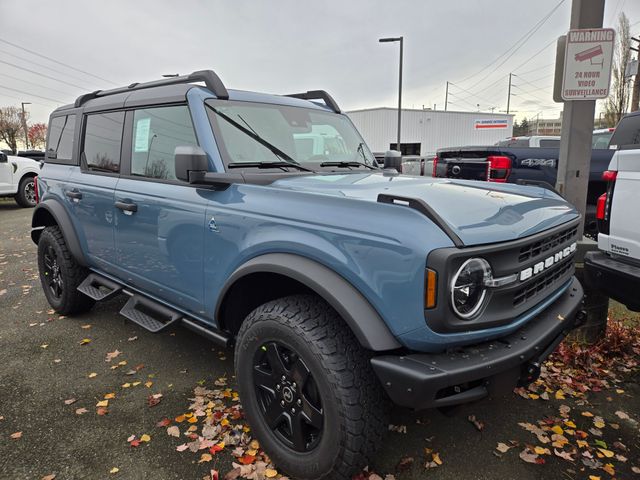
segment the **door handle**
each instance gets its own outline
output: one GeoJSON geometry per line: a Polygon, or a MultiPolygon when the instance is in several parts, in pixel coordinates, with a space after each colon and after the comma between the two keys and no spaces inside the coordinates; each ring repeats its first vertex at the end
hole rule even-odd
{"type": "Polygon", "coordinates": [[[114,203],[115,207],[121,210],[126,214],[131,215],[132,213],[137,211],[137,204],[133,203],[129,203],[118,201],[114,203]]]}
{"type": "Polygon", "coordinates": [[[72,190],[70,191],[66,191],[65,194],[67,197],[73,200],[78,200],[82,199],[82,193],[77,190],[72,190]]]}

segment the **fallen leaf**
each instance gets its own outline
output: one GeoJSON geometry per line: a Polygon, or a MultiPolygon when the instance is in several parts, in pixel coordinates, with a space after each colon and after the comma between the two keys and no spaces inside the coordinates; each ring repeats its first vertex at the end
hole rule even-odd
{"type": "Polygon", "coordinates": [[[139,338],[136,336],[132,336],[134,337],[129,337],[128,340],[130,342],[137,340],[139,338]]]}
{"type": "Polygon", "coordinates": [[[105,393],[104,399],[114,399],[116,395],[115,393],[107,393],[106,395],[105,393]]]}
{"type": "Polygon", "coordinates": [[[104,407],[98,407],[96,411],[97,415],[102,416],[104,416],[108,414],[108,409],[104,407]]]}
{"type": "Polygon", "coordinates": [[[519,455],[520,458],[527,463],[538,464],[544,463],[544,459],[539,458],[538,454],[533,453],[527,449],[524,449],[519,455]]]}
{"type": "Polygon", "coordinates": [[[201,456],[200,461],[199,459],[198,463],[210,462],[212,459],[213,458],[212,455],[207,453],[203,453],[201,456]]]}
{"type": "Polygon", "coordinates": [[[475,415],[471,415],[468,417],[468,421],[472,423],[478,431],[482,431],[484,428],[484,423],[476,419],[475,415]]]}
{"type": "Polygon", "coordinates": [[[89,411],[86,408],[82,407],[77,409],[76,408],[75,412],[77,415],[81,415],[86,413],[89,411]]]}
{"type": "Polygon", "coordinates": [[[179,427],[174,425],[167,428],[167,434],[174,437],[178,437],[180,436],[180,432],[179,427]]]}
{"type": "Polygon", "coordinates": [[[586,412],[582,412],[581,415],[587,417],[592,417],[594,416],[591,412],[585,411],[586,412]]]}
{"type": "Polygon", "coordinates": [[[616,411],[615,414],[617,416],[621,419],[625,420],[629,420],[630,418],[630,416],[626,413],[622,411],[616,411]]]}
{"type": "Polygon", "coordinates": [[[497,450],[502,453],[505,453],[513,447],[508,445],[504,443],[498,443],[496,449],[497,450]]]}
{"type": "Polygon", "coordinates": [[[105,362],[109,362],[121,354],[121,353],[123,353],[116,349],[116,350],[112,352],[108,352],[106,355],[105,362]]]}
{"type": "Polygon", "coordinates": [[[50,345],[46,344],[42,344],[39,346],[43,349],[45,349],[50,345]]]}
{"type": "Polygon", "coordinates": [[[89,378],[93,378],[97,377],[97,373],[93,372],[89,374],[88,377],[89,378]]]}
{"type": "Polygon", "coordinates": [[[179,445],[176,449],[178,452],[182,452],[188,449],[188,444],[181,444],[183,445],[179,445]]]}
{"type": "Polygon", "coordinates": [[[160,403],[162,396],[162,394],[154,394],[147,397],[147,404],[149,407],[153,407],[160,403]]]}
{"type": "Polygon", "coordinates": [[[148,442],[152,439],[151,438],[148,434],[144,434],[140,437],[140,441],[143,442],[148,442]]]}
{"type": "Polygon", "coordinates": [[[603,466],[602,469],[610,475],[613,476],[615,476],[615,470],[613,464],[609,463],[603,466]]]}
{"type": "Polygon", "coordinates": [[[96,405],[96,407],[107,407],[109,402],[107,401],[109,400],[101,400],[103,401],[99,401],[96,405]]]}
{"type": "Polygon", "coordinates": [[[56,474],[51,474],[43,476],[41,480],[54,480],[56,478],[56,474]]]}
{"type": "Polygon", "coordinates": [[[268,478],[273,478],[277,476],[278,474],[277,470],[271,469],[270,470],[269,468],[265,470],[265,476],[268,478]]]}
{"type": "Polygon", "coordinates": [[[111,474],[115,474],[119,472],[119,468],[118,467],[114,467],[108,472],[111,474]]]}
{"type": "Polygon", "coordinates": [[[78,400],[75,398],[71,398],[63,401],[65,405],[70,405],[76,402],[78,400]]]}
{"type": "Polygon", "coordinates": [[[534,452],[538,455],[551,455],[551,451],[547,448],[537,446],[534,448],[534,452]]]}
{"type": "Polygon", "coordinates": [[[156,427],[165,427],[171,424],[171,420],[167,418],[164,418],[156,424],[156,427]]]}
{"type": "Polygon", "coordinates": [[[82,339],[79,343],[81,345],[85,345],[91,343],[91,339],[87,338],[82,339]]]}
{"type": "Polygon", "coordinates": [[[13,439],[20,439],[22,436],[22,431],[18,431],[10,435],[10,438],[13,439]]]}
{"type": "Polygon", "coordinates": [[[614,456],[615,455],[614,452],[604,448],[598,448],[598,449],[606,458],[610,458],[614,456]]]}

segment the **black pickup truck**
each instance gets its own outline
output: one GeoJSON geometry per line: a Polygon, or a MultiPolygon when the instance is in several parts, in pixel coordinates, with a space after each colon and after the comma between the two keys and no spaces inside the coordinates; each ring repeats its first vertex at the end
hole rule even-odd
{"type": "MultiPolygon", "coordinates": [[[[559,152],[559,148],[547,147],[520,147],[518,142],[499,142],[496,146],[475,146],[444,148],[438,150],[433,167],[433,177],[455,178],[503,183],[511,183],[537,185],[553,189],[556,182],[559,152]]],[[[587,212],[585,222],[585,234],[597,234],[595,214],[598,197],[606,191],[606,182],[602,180],[602,174],[607,168],[614,152],[608,148],[608,141],[614,129],[596,130],[593,135],[592,154],[587,199],[587,212]]]]}

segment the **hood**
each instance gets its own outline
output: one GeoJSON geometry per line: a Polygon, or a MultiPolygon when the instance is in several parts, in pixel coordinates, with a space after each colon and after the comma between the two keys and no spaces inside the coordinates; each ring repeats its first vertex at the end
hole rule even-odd
{"type": "Polygon", "coordinates": [[[39,168],[40,163],[39,162],[28,157],[23,157],[10,155],[6,157],[8,158],[8,163],[20,168],[28,167],[39,168]]]}
{"type": "MultiPolygon", "coordinates": [[[[390,176],[381,172],[370,173],[327,174],[291,177],[274,182],[271,187],[377,202],[379,193],[422,200],[433,209],[466,246],[485,244],[513,240],[529,236],[575,219],[579,215],[575,208],[558,195],[543,188],[518,185],[398,175],[390,176]]],[[[398,204],[396,208],[410,208],[398,204]]]]}

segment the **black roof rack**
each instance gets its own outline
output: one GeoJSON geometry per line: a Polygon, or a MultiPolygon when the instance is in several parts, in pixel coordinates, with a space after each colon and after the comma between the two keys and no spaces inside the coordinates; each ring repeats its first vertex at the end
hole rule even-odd
{"type": "Polygon", "coordinates": [[[312,91],[308,91],[304,93],[289,94],[285,96],[307,100],[315,100],[320,99],[324,101],[327,106],[337,113],[341,113],[341,111],[335,100],[324,90],[316,90],[312,91]]]}
{"type": "Polygon", "coordinates": [[[227,100],[229,97],[228,91],[216,73],[211,70],[200,70],[187,75],[166,78],[159,80],[141,83],[133,83],[127,86],[108,90],[99,90],[79,96],[74,103],[74,107],[79,107],[88,101],[95,98],[138,90],[162,86],[197,82],[201,81],[205,83],[206,87],[210,90],[220,99],[227,100]]]}

